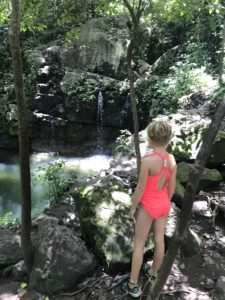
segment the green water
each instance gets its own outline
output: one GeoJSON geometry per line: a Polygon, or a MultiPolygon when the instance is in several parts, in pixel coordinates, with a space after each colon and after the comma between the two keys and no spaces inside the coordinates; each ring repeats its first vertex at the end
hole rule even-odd
{"type": "MultiPolygon", "coordinates": [[[[8,212],[12,211],[14,218],[20,218],[21,212],[20,180],[19,173],[19,160],[17,154],[10,152],[1,150],[0,153],[0,217],[4,216],[8,212]]],[[[67,162],[66,163],[65,176],[69,177],[72,176],[83,177],[97,174],[103,169],[108,169],[110,162],[110,157],[105,155],[92,155],[85,157],[57,156],[51,153],[37,153],[30,156],[31,173],[34,173],[41,166],[47,166],[48,162],[55,161],[61,159],[67,162]]],[[[32,184],[32,216],[39,214],[43,209],[49,205],[49,200],[46,194],[47,190],[47,186],[40,184],[32,184]]]]}

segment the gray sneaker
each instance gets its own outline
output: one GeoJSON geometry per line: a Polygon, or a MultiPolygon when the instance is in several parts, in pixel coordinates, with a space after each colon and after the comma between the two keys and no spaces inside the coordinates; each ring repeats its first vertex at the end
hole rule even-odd
{"type": "Polygon", "coordinates": [[[122,291],[127,294],[133,297],[133,298],[137,298],[141,296],[142,292],[139,286],[135,284],[133,284],[128,281],[126,282],[122,285],[122,291]]]}

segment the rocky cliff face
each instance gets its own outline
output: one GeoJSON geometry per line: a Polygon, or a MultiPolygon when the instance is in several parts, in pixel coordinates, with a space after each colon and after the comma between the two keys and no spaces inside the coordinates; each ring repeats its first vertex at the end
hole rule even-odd
{"type": "MultiPolygon", "coordinates": [[[[101,18],[92,20],[83,26],[79,40],[73,47],[65,48],[59,41],[41,51],[36,49],[30,53],[30,59],[37,64],[37,79],[36,92],[28,101],[31,148],[36,151],[53,151],[78,154],[85,151],[89,152],[97,147],[97,141],[99,140],[98,119],[101,118],[101,136],[103,149],[111,151],[112,145],[119,133],[119,129],[132,128],[132,121],[127,82],[122,80],[126,78],[126,69],[125,58],[128,33],[126,29],[126,18],[121,17],[117,20],[110,18],[101,18]],[[99,104],[99,96],[101,92],[103,102],[99,104]],[[98,108],[100,104],[102,108],[100,112],[98,108]]],[[[17,117],[10,112],[10,125],[1,142],[2,147],[17,147],[17,117]]]]}
{"type": "MultiPolygon", "coordinates": [[[[120,129],[127,129],[132,131],[133,125],[129,92],[129,86],[126,76],[126,53],[129,37],[125,17],[108,17],[92,19],[82,27],[79,39],[68,48],[60,41],[56,41],[43,50],[33,50],[30,54],[29,61],[35,61],[37,66],[37,88],[35,94],[28,99],[31,149],[37,151],[54,151],[64,153],[80,154],[98,148],[99,132],[101,132],[102,148],[110,152],[120,129]],[[99,97],[101,93],[101,114],[99,117],[99,97]]],[[[144,128],[157,111],[163,113],[165,102],[168,107],[176,104],[170,102],[169,96],[166,92],[166,88],[159,79],[161,75],[156,75],[155,71],[158,59],[154,64],[150,65],[139,57],[135,57],[134,70],[135,87],[138,100],[138,108],[140,127],[144,128]],[[159,93],[163,89],[163,94],[159,93]]],[[[191,131],[193,117],[187,128],[183,128],[172,144],[180,160],[188,160],[191,156],[196,155],[197,146],[201,139],[201,128],[196,124],[198,120],[194,121],[196,125],[194,135],[191,131]],[[177,143],[182,140],[182,151],[178,151],[177,143]]],[[[210,93],[198,92],[193,92],[176,100],[184,110],[180,115],[178,122],[182,123],[182,116],[189,107],[193,107],[201,124],[209,122],[209,118],[205,118],[209,111],[202,109],[213,93],[213,87],[210,93]]],[[[9,126],[4,129],[0,128],[1,134],[0,146],[7,148],[17,148],[17,127],[16,104],[9,106],[7,117],[9,126]]],[[[221,164],[216,157],[211,157],[212,166],[221,164]]],[[[214,147],[215,151],[223,156],[217,142],[214,147]]],[[[180,54],[183,50],[179,47],[174,50],[173,55],[180,54]]],[[[167,56],[162,56],[159,63],[164,65],[167,56]]],[[[224,138],[220,137],[220,144],[224,138]]]]}
{"type": "Polygon", "coordinates": [[[63,50],[60,54],[63,66],[78,69],[121,80],[125,79],[127,77],[126,62],[126,53],[129,36],[126,24],[127,18],[123,16],[117,17],[119,18],[108,17],[93,19],[83,26],[78,42],[71,47],[63,50]]]}

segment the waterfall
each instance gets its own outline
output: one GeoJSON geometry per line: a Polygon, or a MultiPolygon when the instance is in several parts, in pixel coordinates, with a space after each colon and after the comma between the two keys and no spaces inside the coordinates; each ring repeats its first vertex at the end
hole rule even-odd
{"type": "Polygon", "coordinates": [[[97,151],[101,153],[103,152],[103,105],[104,99],[101,91],[99,91],[98,94],[97,98],[98,102],[97,117],[97,151]]]}

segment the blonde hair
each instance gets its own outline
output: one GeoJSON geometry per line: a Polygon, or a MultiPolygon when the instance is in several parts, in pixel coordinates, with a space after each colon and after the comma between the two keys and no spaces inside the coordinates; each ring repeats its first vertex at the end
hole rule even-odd
{"type": "Polygon", "coordinates": [[[154,143],[158,146],[166,146],[169,142],[172,136],[172,128],[170,124],[168,122],[164,121],[155,121],[151,123],[150,123],[147,128],[147,132],[148,136],[151,140],[154,143]]]}

